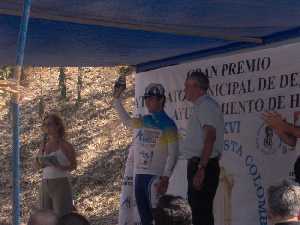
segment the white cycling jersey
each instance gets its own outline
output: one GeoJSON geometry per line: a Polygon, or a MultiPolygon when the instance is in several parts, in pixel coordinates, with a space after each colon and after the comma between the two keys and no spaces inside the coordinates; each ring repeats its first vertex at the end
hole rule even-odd
{"type": "Polygon", "coordinates": [[[133,139],[134,155],[135,174],[147,174],[170,177],[176,164],[179,153],[177,127],[173,120],[163,111],[152,113],[139,118],[131,118],[122,105],[119,99],[115,99],[113,104],[122,121],[127,126],[136,129],[135,135],[133,139]]]}

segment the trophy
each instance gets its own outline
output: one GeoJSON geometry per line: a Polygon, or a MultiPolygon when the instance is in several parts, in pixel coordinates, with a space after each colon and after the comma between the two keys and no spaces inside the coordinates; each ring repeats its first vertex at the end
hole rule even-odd
{"type": "Polygon", "coordinates": [[[119,70],[119,74],[120,74],[118,78],[115,82],[113,93],[113,96],[118,97],[119,97],[122,92],[126,89],[126,76],[132,73],[133,69],[132,68],[128,66],[129,67],[120,67],[119,70]]]}
{"type": "Polygon", "coordinates": [[[121,94],[126,88],[126,79],[125,75],[121,74],[117,80],[116,79],[113,92],[113,96],[118,98],[121,94]]]}

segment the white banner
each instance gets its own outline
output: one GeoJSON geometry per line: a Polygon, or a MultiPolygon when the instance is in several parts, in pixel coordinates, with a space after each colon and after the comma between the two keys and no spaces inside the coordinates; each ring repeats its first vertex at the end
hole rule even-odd
{"type": "MultiPolygon", "coordinates": [[[[267,224],[267,215],[266,190],[269,185],[283,179],[293,179],[293,164],[299,152],[283,143],[273,130],[266,126],[261,118],[262,113],[268,111],[276,111],[284,115],[289,122],[293,122],[298,119],[300,108],[300,44],[296,43],[283,46],[205,60],[201,60],[159,69],[147,72],[136,74],[136,104],[137,114],[147,113],[142,97],[145,88],[150,82],[160,83],[166,88],[167,94],[166,111],[175,121],[182,137],[184,137],[187,121],[191,113],[191,105],[184,100],[184,81],[188,72],[200,70],[209,76],[211,85],[210,93],[221,105],[225,118],[225,143],[223,157],[221,161],[221,180],[215,201],[215,225],[251,225],[256,224],[263,225],[267,224]]],[[[186,162],[182,158],[177,164],[168,192],[186,197],[186,162]]],[[[126,218],[120,217],[120,225],[125,224],[126,218]]],[[[123,210],[121,205],[120,216],[123,210]]],[[[127,195],[123,191],[122,196],[127,195]]]]}

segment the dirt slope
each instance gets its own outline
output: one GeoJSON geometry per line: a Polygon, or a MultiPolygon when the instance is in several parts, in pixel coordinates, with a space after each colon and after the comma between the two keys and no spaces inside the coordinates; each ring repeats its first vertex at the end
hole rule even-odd
{"type": "MultiPolygon", "coordinates": [[[[67,68],[66,72],[67,82],[67,100],[61,100],[58,88],[58,68],[35,68],[31,71],[28,81],[28,85],[21,104],[21,116],[22,126],[21,130],[22,192],[22,222],[27,221],[30,210],[38,206],[38,190],[40,175],[33,167],[32,160],[38,148],[41,138],[39,107],[40,98],[44,99],[46,112],[53,111],[58,112],[65,120],[68,140],[74,145],[78,158],[78,168],[73,174],[72,181],[76,206],[79,212],[87,216],[92,223],[102,225],[117,224],[118,209],[121,179],[128,148],[131,141],[131,132],[123,127],[111,105],[111,89],[117,76],[116,68],[84,68],[82,98],[80,105],[76,105],[77,91],[77,68],[67,68]]],[[[0,132],[0,197],[1,201],[0,216],[0,225],[6,225],[11,224],[12,207],[11,198],[12,191],[11,172],[11,131],[9,127],[1,127],[0,132]]],[[[134,79],[130,77],[124,99],[125,106],[132,111],[134,91],[134,79]]],[[[0,112],[0,124],[9,124],[8,109],[4,108],[0,112]]]]}

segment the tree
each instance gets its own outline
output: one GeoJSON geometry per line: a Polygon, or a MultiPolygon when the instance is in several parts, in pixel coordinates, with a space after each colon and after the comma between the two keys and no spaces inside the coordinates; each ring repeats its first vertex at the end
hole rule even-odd
{"type": "Polygon", "coordinates": [[[60,74],[59,72],[59,88],[61,96],[62,99],[66,99],[67,94],[66,81],[65,69],[64,67],[60,67],[59,70],[60,74]]]}
{"type": "Polygon", "coordinates": [[[78,106],[80,104],[81,100],[81,93],[83,86],[83,82],[82,78],[84,71],[85,70],[81,67],[78,67],[77,85],[77,94],[76,105],[78,106]]]}
{"type": "Polygon", "coordinates": [[[38,113],[40,118],[42,119],[44,117],[45,109],[45,103],[43,99],[43,83],[41,73],[39,77],[40,85],[40,96],[38,106],[38,113]]]}
{"type": "Polygon", "coordinates": [[[120,66],[118,69],[119,76],[120,75],[127,76],[131,74],[133,71],[133,67],[129,66],[120,66]]]}
{"type": "Polygon", "coordinates": [[[0,68],[0,80],[5,80],[11,78],[13,73],[13,67],[9,66],[2,66],[4,67],[0,68]]]}

